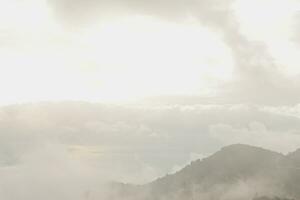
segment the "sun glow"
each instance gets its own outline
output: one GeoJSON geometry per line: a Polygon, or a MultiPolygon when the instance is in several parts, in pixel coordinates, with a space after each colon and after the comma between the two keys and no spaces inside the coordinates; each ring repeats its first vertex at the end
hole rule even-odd
{"type": "Polygon", "coordinates": [[[90,67],[94,68],[94,78],[99,81],[94,81],[99,87],[103,93],[105,98],[112,100],[123,100],[148,96],[165,95],[178,95],[207,94],[214,92],[211,89],[213,85],[231,78],[233,62],[229,50],[217,35],[202,27],[196,22],[192,22],[181,24],[159,21],[152,18],[142,17],[133,17],[94,26],[82,33],[80,37],[82,43],[87,45],[92,62],[88,65],[81,66],[83,70],[89,70],[90,67]]]}
{"type": "MultiPolygon", "coordinates": [[[[79,31],[67,31],[55,25],[48,30],[44,25],[39,32],[39,37],[27,37],[26,33],[21,34],[15,33],[19,44],[11,44],[6,48],[0,50],[3,57],[0,62],[1,68],[5,73],[0,74],[1,91],[5,91],[6,86],[10,85],[9,90],[1,98],[1,103],[12,102],[60,100],[78,100],[118,102],[134,100],[150,96],[173,95],[210,95],[215,92],[213,88],[232,77],[233,63],[229,48],[224,44],[218,35],[200,26],[198,22],[192,20],[180,23],[172,23],[148,17],[137,16],[107,21],[89,26],[79,31]],[[14,81],[7,77],[15,77],[14,81]]],[[[47,21],[51,19],[43,18],[47,21]]]]}

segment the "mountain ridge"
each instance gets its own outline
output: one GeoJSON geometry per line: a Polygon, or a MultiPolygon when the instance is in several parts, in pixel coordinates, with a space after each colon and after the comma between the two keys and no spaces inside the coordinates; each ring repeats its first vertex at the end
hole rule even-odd
{"type": "MultiPolygon", "coordinates": [[[[300,162],[300,151],[296,151],[286,155],[259,147],[242,144],[234,144],[221,148],[220,150],[208,157],[194,161],[179,171],[173,174],[169,174],[144,185],[136,186],[123,185],[122,192],[134,197],[129,199],[165,200],[172,199],[185,199],[185,200],[198,198],[207,199],[220,199],[221,196],[226,199],[229,194],[238,191],[237,187],[243,187],[250,199],[258,195],[282,196],[295,199],[300,199],[300,168],[298,170],[298,165],[300,162]]],[[[248,199],[240,193],[238,199],[248,199]]]]}

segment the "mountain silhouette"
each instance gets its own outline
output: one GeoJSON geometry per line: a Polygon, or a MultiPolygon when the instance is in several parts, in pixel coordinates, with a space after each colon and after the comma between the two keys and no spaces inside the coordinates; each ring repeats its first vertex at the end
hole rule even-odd
{"type": "Polygon", "coordinates": [[[210,156],[201,160],[194,161],[176,173],[162,177],[150,183],[144,185],[136,186],[125,184],[120,184],[115,187],[118,194],[122,194],[122,199],[158,200],[181,199],[185,200],[196,199],[257,199],[261,198],[280,199],[300,199],[300,149],[287,155],[257,147],[240,144],[227,146],[210,156]]]}

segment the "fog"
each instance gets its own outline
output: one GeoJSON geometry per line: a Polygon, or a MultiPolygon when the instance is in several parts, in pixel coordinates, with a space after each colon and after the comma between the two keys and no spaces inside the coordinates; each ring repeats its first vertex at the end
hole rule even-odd
{"type": "Polygon", "coordinates": [[[300,140],[299,49],[299,18],[300,2],[296,0],[89,0],[0,0],[0,199],[19,200],[55,199],[59,200],[104,199],[158,200],[163,199],[254,199],[262,196],[299,199],[299,157],[300,140]]]}
{"type": "Polygon", "coordinates": [[[25,104],[1,107],[1,182],[1,195],[6,199],[36,199],[40,198],[59,199],[80,199],[85,193],[102,194],[103,182],[119,182],[141,184],[147,183],[168,173],[174,173],[184,167],[192,161],[209,156],[223,146],[238,143],[248,144],[271,149],[284,153],[292,152],[300,146],[299,123],[299,107],[261,107],[237,105],[225,106],[216,105],[172,106],[120,105],[94,104],[82,102],[66,102],[62,103],[51,103],[25,104]]]}

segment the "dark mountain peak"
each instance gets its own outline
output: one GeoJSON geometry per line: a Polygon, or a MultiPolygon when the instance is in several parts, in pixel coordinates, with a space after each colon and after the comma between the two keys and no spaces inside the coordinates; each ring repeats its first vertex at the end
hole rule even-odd
{"type": "Polygon", "coordinates": [[[287,155],[285,160],[287,160],[284,162],[288,163],[288,162],[293,165],[297,167],[300,167],[300,149],[297,149],[297,150],[287,155]]]}
{"type": "Polygon", "coordinates": [[[255,176],[264,175],[268,173],[276,166],[278,161],[284,156],[278,153],[261,148],[242,144],[234,144],[223,148],[214,154],[204,159],[195,161],[181,170],[174,174],[163,177],[151,183],[151,185],[155,187],[155,190],[162,192],[161,187],[164,191],[176,190],[176,188],[181,188],[188,185],[213,185],[221,183],[232,183],[242,178],[247,179],[248,177],[255,176]]]}
{"type": "Polygon", "coordinates": [[[242,153],[264,153],[271,154],[282,155],[282,154],[269,150],[259,147],[249,145],[245,144],[231,144],[233,145],[229,145],[222,148],[219,152],[226,152],[233,153],[237,152],[242,153]]]}
{"type": "Polygon", "coordinates": [[[275,197],[261,196],[260,197],[256,197],[252,199],[255,200],[294,200],[292,199],[286,198],[274,196],[275,197]]]}
{"type": "Polygon", "coordinates": [[[225,164],[238,166],[236,165],[243,165],[247,166],[248,165],[261,166],[265,164],[266,163],[273,163],[273,161],[277,161],[282,158],[284,157],[284,155],[279,153],[268,150],[262,148],[249,145],[241,144],[235,144],[227,146],[226,146],[211,156],[205,159],[203,159],[211,162],[215,164],[219,163],[223,165],[225,164]]]}
{"type": "Polygon", "coordinates": [[[286,156],[297,156],[298,157],[299,156],[300,158],[300,148],[299,148],[293,152],[290,153],[286,156]]]}
{"type": "MultiPolygon", "coordinates": [[[[176,173],[162,177],[148,184],[138,187],[126,187],[125,185],[121,191],[126,191],[126,194],[135,194],[131,191],[139,191],[138,195],[142,194],[146,198],[135,198],[138,199],[174,199],[175,196],[178,199],[196,199],[192,196],[196,193],[203,194],[211,192],[216,195],[223,195],[213,192],[221,186],[222,192],[231,191],[232,187],[240,186],[241,183],[246,184],[242,186],[251,188],[253,183],[258,185],[256,189],[262,187],[261,195],[264,195],[264,192],[271,195],[284,194],[300,199],[299,186],[300,176],[298,164],[298,158],[300,158],[300,149],[286,156],[282,154],[261,148],[243,144],[234,144],[224,147],[214,154],[201,160],[193,161],[192,163],[176,173]]],[[[283,200],[278,198],[269,198],[261,197],[254,200],[283,200]]],[[[249,199],[253,198],[249,195],[249,199]]]]}
{"type": "Polygon", "coordinates": [[[247,144],[237,143],[238,144],[233,144],[222,147],[221,149],[229,149],[244,148],[252,148],[256,149],[260,147],[252,146],[247,144]]]}

